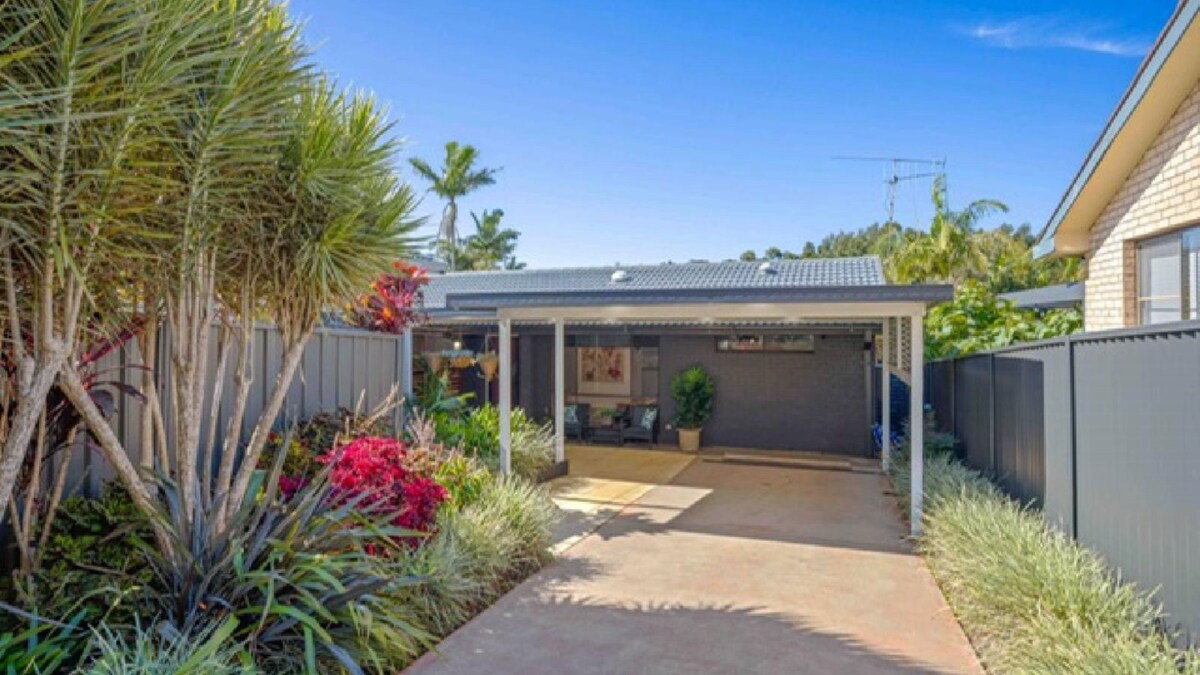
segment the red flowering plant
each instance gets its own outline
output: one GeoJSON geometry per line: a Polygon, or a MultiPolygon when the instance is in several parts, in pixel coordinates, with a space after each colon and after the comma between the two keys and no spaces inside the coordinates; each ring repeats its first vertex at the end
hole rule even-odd
{"type": "Polygon", "coordinates": [[[423,310],[424,298],[424,287],[429,281],[427,270],[403,261],[396,261],[392,263],[396,274],[382,274],[372,285],[372,291],[359,297],[354,305],[347,309],[347,322],[352,325],[372,331],[400,334],[409,326],[423,322],[426,318],[423,310]]]}
{"type": "MultiPolygon", "coordinates": [[[[418,532],[430,532],[433,528],[437,510],[448,497],[447,490],[431,476],[412,470],[408,456],[408,447],[402,441],[380,437],[363,437],[354,440],[321,456],[317,460],[329,466],[330,483],[342,499],[357,499],[358,508],[374,512],[390,512],[396,514],[390,523],[395,527],[418,532]]],[[[397,537],[398,543],[417,544],[420,539],[413,537],[397,537]]],[[[378,553],[378,548],[370,547],[371,552],[378,553]]]]}
{"type": "Polygon", "coordinates": [[[322,468],[317,458],[332,448],[339,447],[357,438],[369,436],[380,436],[392,433],[386,414],[394,404],[394,397],[388,396],[377,409],[366,414],[343,407],[331,412],[320,412],[305,420],[298,422],[289,433],[270,432],[257,468],[268,471],[281,451],[286,453],[279,484],[280,492],[285,499],[290,499],[297,490],[307,484],[322,468]]]}

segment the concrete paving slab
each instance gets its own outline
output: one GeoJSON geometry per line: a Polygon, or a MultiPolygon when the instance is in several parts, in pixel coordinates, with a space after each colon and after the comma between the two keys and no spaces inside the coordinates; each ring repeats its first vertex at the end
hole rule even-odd
{"type": "Polygon", "coordinates": [[[438,651],[415,664],[409,672],[443,675],[478,673],[981,673],[978,661],[920,558],[911,552],[893,501],[885,495],[882,475],[773,466],[751,466],[694,461],[661,484],[646,490],[545,568],[443,642],[438,651]]]}

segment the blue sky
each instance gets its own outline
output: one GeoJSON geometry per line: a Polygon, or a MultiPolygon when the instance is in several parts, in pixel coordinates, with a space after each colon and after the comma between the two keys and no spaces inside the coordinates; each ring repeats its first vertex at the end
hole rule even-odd
{"type": "MultiPolygon", "coordinates": [[[[882,165],[834,160],[835,155],[946,157],[952,206],[985,196],[1008,203],[1008,221],[1042,226],[1175,5],[1174,0],[1033,2],[757,2],[690,0],[482,0],[476,1],[292,0],[320,66],[345,83],[372,90],[389,104],[407,153],[437,162],[447,139],[476,145],[487,166],[503,167],[498,182],[463,201],[460,229],[473,230],[467,211],[503,207],[507,224],[523,232],[517,255],[535,267],[733,258],[745,249],[798,248],[807,240],[886,219],[882,165]]],[[[924,226],[929,218],[928,178],[903,184],[897,200],[897,221],[924,226]]],[[[433,227],[442,206],[430,195],[420,207],[433,227]]]]}

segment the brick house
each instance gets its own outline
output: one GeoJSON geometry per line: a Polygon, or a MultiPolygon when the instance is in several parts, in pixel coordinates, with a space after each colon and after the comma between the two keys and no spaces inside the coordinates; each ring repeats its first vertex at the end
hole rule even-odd
{"type": "Polygon", "coordinates": [[[1086,262],[1085,329],[1092,331],[1200,319],[1200,72],[1200,0],[1182,0],[1146,59],[1043,230],[1038,252],[1043,255],[1082,256],[1086,262]]]}

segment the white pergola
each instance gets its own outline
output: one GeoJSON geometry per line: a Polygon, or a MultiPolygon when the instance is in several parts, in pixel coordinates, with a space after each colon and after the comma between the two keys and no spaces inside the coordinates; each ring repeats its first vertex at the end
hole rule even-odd
{"type": "MultiPolygon", "coordinates": [[[[464,310],[487,310],[490,319],[498,324],[499,362],[500,464],[505,473],[511,469],[512,355],[513,324],[552,324],[554,329],[554,421],[557,461],[565,461],[564,409],[565,405],[565,333],[568,324],[617,325],[628,323],[686,322],[700,324],[772,323],[800,328],[811,324],[844,321],[873,324],[881,332],[883,361],[881,383],[883,410],[883,469],[890,467],[890,377],[894,373],[911,384],[910,419],[924,420],[923,323],[927,307],[948,297],[948,286],[866,286],[843,290],[848,299],[831,301],[839,293],[814,293],[812,300],[755,301],[755,294],[740,293],[736,301],[721,301],[720,294],[672,299],[668,294],[593,297],[540,293],[506,296],[471,294],[448,299],[448,303],[464,310]]],[[[912,450],[911,467],[911,525],[914,536],[921,533],[924,440],[922,423],[910,424],[912,450]]]]}

